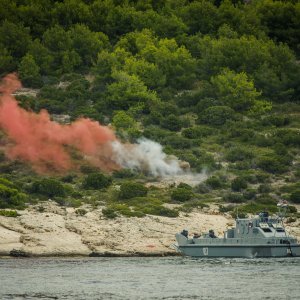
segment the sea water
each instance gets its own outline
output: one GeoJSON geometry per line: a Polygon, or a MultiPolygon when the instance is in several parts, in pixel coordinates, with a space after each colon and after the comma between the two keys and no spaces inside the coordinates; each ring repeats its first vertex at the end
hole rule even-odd
{"type": "Polygon", "coordinates": [[[198,259],[183,257],[147,258],[50,258],[0,259],[0,299],[134,299],[257,299],[300,299],[300,258],[264,259],[198,259]]]}

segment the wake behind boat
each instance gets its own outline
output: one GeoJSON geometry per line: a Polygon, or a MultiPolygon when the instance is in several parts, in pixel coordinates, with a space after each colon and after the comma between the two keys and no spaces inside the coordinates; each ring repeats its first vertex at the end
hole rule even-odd
{"type": "Polygon", "coordinates": [[[196,257],[245,257],[249,258],[258,257],[295,257],[300,256],[300,245],[296,239],[288,234],[283,224],[283,219],[288,205],[284,203],[278,203],[279,211],[277,216],[270,218],[268,212],[261,212],[257,217],[251,218],[237,218],[235,227],[224,232],[224,237],[220,238],[216,237],[213,230],[200,236],[197,234],[190,238],[186,229],[181,232],[176,234],[177,246],[178,251],[184,255],[196,257]]]}

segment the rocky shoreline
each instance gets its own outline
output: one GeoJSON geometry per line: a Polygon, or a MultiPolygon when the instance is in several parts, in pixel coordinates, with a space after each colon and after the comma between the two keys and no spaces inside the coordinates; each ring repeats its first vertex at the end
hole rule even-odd
{"type": "MultiPolygon", "coordinates": [[[[173,256],[178,255],[175,249],[175,233],[187,228],[192,233],[206,232],[213,228],[218,236],[222,236],[227,227],[233,225],[234,221],[229,215],[218,214],[217,208],[212,207],[206,211],[186,213],[180,213],[180,217],[172,218],[148,215],[142,218],[134,218],[119,217],[115,219],[106,219],[102,214],[102,208],[93,209],[89,206],[83,207],[87,212],[84,216],[76,214],[76,209],[62,207],[51,201],[47,201],[40,205],[30,207],[23,211],[18,211],[19,216],[15,218],[0,216],[0,256],[23,257],[79,256],[92,257],[98,257],[173,256]]],[[[299,220],[291,227],[287,227],[293,235],[300,238],[300,231],[299,220]]]]}

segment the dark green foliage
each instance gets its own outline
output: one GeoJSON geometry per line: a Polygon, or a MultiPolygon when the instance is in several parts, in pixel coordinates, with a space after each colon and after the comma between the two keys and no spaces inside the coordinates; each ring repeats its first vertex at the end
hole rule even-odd
{"type": "Polygon", "coordinates": [[[161,120],[161,126],[166,129],[173,131],[179,131],[182,127],[182,121],[176,116],[172,114],[166,117],[161,120]]]}
{"type": "MultiPolygon", "coordinates": [[[[186,149],[190,148],[194,145],[197,145],[197,142],[194,142],[179,135],[175,135],[173,136],[169,136],[163,139],[162,143],[166,145],[170,146],[176,149],[186,149]]],[[[199,142],[198,143],[199,145],[199,142]]]]}
{"type": "Polygon", "coordinates": [[[214,134],[215,132],[216,134],[216,129],[206,126],[197,126],[193,127],[187,128],[182,131],[182,135],[187,138],[192,139],[198,139],[200,138],[209,136],[214,134]]]}
{"type": "Polygon", "coordinates": [[[258,192],[261,193],[268,193],[272,191],[272,189],[270,185],[266,184],[260,184],[258,188],[258,192]]]}
{"type": "Polygon", "coordinates": [[[191,199],[193,195],[193,193],[190,189],[182,188],[176,188],[171,194],[171,199],[175,201],[181,202],[185,202],[191,199]]]}
{"type": "Polygon", "coordinates": [[[284,145],[289,146],[300,146],[300,132],[299,130],[287,129],[281,129],[276,132],[277,139],[278,138],[284,145]]]}
{"type": "Polygon", "coordinates": [[[235,209],[235,206],[231,205],[227,205],[227,206],[220,205],[219,208],[219,212],[224,213],[232,211],[235,209]]]}
{"type": "Polygon", "coordinates": [[[298,211],[296,207],[294,206],[289,205],[288,208],[288,212],[291,213],[297,213],[298,211]]]}
{"type": "Polygon", "coordinates": [[[80,171],[84,174],[96,173],[98,170],[98,168],[94,166],[90,165],[81,165],[80,167],[80,171]]]}
{"type": "Polygon", "coordinates": [[[172,137],[176,137],[176,135],[172,132],[168,130],[167,130],[152,126],[149,126],[144,130],[143,135],[147,138],[151,139],[160,143],[164,141],[167,138],[171,136],[172,137]]]}
{"type": "Polygon", "coordinates": [[[103,208],[102,210],[102,214],[108,219],[113,219],[117,217],[118,216],[114,209],[113,208],[109,208],[109,207],[107,208],[103,208]]]}
{"type": "Polygon", "coordinates": [[[209,206],[209,205],[205,203],[201,200],[198,200],[194,199],[183,203],[183,204],[180,208],[179,207],[180,211],[187,212],[187,213],[191,212],[195,209],[199,209],[208,208],[209,206]]]}
{"type": "Polygon", "coordinates": [[[64,182],[67,183],[72,183],[77,176],[78,175],[73,174],[69,174],[64,176],[60,179],[64,182]]]}
{"type": "Polygon", "coordinates": [[[265,210],[272,214],[272,213],[276,213],[278,209],[277,208],[276,203],[264,204],[257,202],[250,202],[239,207],[238,214],[240,218],[241,216],[241,215],[246,213],[257,214],[262,211],[266,211],[265,210]]]}
{"type": "Polygon", "coordinates": [[[27,195],[24,194],[18,191],[17,189],[6,186],[7,185],[0,184],[0,208],[13,208],[24,209],[25,203],[27,199],[27,195]]]}
{"type": "Polygon", "coordinates": [[[248,189],[243,192],[243,197],[247,200],[252,200],[256,198],[256,191],[252,189],[248,189]]]}
{"type": "Polygon", "coordinates": [[[234,203],[242,203],[244,202],[244,198],[242,194],[238,193],[231,193],[224,195],[223,198],[224,201],[234,203]]]}
{"type": "Polygon", "coordinates": [[[13,58],[10,53],[6,48],[1,48],[0,51],[0,74],[4,74],[4,73],[13,71],[16,65],[13,58]]]}
{"type": "Polygon", "coordinates": [[[213,189],[219,189],[223,187],[224,187],[224,183],[220,178],[215,176],[212,176],[206,180],[205,183],[207,185],[213,189]]]}
{"type": "Polygon", "coordinates": [[[147,196],[148,190],[145,186],[139,183],[131,182],[127,182],[129,183],[123,183],[120,188],[119,198],[122,199],[130,199],[136,197],[143,197],[147,196]]]}
{"type": "Polygon", "coordinates": [[[247,188],[248,185],[247,184],[246,180],[242,177],[236,177],[231,183],[231,189],[234,191],[240,191],[247,188]]]}
{"type": "Polygon", "coordinates": [[[8,50],[14,58],[19,59],[26,54],[27,51],[31,41],[30,31],[29,28],[26,28],[20,24],[15,23],[7,20],[4,20],[0,27],[0,45],[8,50]]]}
{"type": "Polygon", "coordinates": [[[178,217],[179,214],[178,211],[159,205],[159,206],[144,207],[143,212],[146,214],[155,215],[167,217],[178,217]]]}
{"type": "Polygon", "coordinates": [[[192,190],[192,186],[188,185],[190,184],[182,183],[183,182],[179,183],[179,186],[178,184],[177,188],[181,188],[189,190],[192,190]]]}
{"type": "Polygon", "coordinates": [[[112,178],[101,173],[89,173],[85,178],[82,184],[83,188],[88,189],[99,189],[106,188],[111,185],[112,181],[112,178]]]}
{"type": "Polygon", "coordinates": [[[292,192],[290,196],[290,201],[294,203],[300,203],[300,190],[295,190],[297,191],[292,192]]]}
{"type": "Polygon", "coordinates": [[[275,206],[278,202],[277,200],[266,194],[264,194],[256,198],[255,202],[259,204],[266,205],[273,205],[275,206]]]}
{"type": "Polygon", "coordinates": [[[26,87],[31,87],[36,88],[41,86],[42,85],[42,81],[40,73],[40,69],[38,65],[36,63],[32,55],[28,54],[24,56],[20,63],[19,68],[19,75],[22,82],[26,87]]]}
{"type": "Polygon", "coordinates": [[[76,209],[75,211],[76,215],[81,216],[83,216],[88,212],[84,209],[78,208],[80,209],[76,209]]]}
{"type": "Polygon", "coordinates": [[[66,195],[66,191],[62,183],[59,181],[55,179],[48,178],[44,178],[40,180],[38,180],[33,182],[31,186],[30,191],[32,193],[40,194],[49,197],[54,197],[58,196],[59,197],[63,197],[66,195]]]}
{"type": "Polygon", "coordinates": [[[18,216],[20,215],[16,212],[18,211],[12,210],[0,210],[0,216],[8,217],[12,217],[14,218],[18,216]]]}
{"type": "Polygon", "coordinates": [[[291,184],[286,184],[280,187],[279,191],[283,193],[290,193],[294,192],[298,190],[300,190],[300,182],[296,181],[298,182],[291,184]]]}
{"type": "Polygon", "coordinates": [[[254,156],[253,152],[252,152],[246,148],[242,147],[236,147],[229,149],[225,156],[226,159],[231,162],[242,161],[244,161],[248,159],[252,159],[254,156]]]}
{"type": "Polygon", "coordinates": [[[113,172],[113,177],[116,178],[132,178],[136,176],[136,172],[135,174],[132,170],[128,169],[121,169],[113,172]]]}
{"type": "MultiPolygon", "coordinates": [[[[230,127],[229,137],[238,139],[239,141],[244,142],[251,142],[253,139],[255,135],[255,131],[251,129],[245,128],[243,127],[245,126],[243,123],[239,122],[233,122],[232,125],[231,129],[230,127]]],[[[245,148],[241,150],[243,151],[243,150],[247,151],[245,148]]]]}
{"type": "Polygon", "coordinates": [[[288,125],[290,122],[290,120],[288,116],[280,115],[271,115],[264,118],[263,117],[262,124],[265,125],[273,125],[277,127],[280,127],[288,125]]]}
{"type": "Polygon", "coordinates": [[[203,112],[204,113],[199,116],[199,122],[210,125],[215,125],[217,126],[224,125],[227,121],[235,119],[235,114],[233,110],[230,107],[226,106],[212,106],[203,111],[203,112]]]}
{"type": "Polygon", "coordinates": [[[11,181],[5,178],[1,177],[0,178],[0,184],[1,184],[7,187],[12,188],[16,188],[15,184],[11,181]]]}
{"type": "Polygon", "coordinates": [[[280,161],[280,157],[276,156],[263,156],[258,159],[257,164],[258,167],[267,172],[274,173],[278,174],[286,172],[288,169],[287,165],[284,163],[280,161]]]}
{"type": "Polygon", "coordinates": [[[246,218],[248,217],[247,213],[237,210],[236,210],[232,212],[231,213],[232,218],[236,219],[237,218],[246,218]]]}

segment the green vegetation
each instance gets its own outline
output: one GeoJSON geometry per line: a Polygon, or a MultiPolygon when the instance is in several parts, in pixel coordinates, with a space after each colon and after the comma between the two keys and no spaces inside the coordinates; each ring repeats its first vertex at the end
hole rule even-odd
{"type": "Polygon", "coordinates": [[[27,196],[26,194],[19,191],[18,189],[14,188],[15,185],[10,181],[4,178],[0,178],[0,208],[10,208],[23,209],[27,200],[27,196]]]}
{"type": "Polygon", "coordinates": [[[53,197],[58,196],[64,197],[66,194],[66,190],[62,183],[59,181],[55,179],[47,178],[42,178],[44,179],[34,181],[31,186],[30,191],[31,193],[35,193],[43,195],[49,197],[53,197]]]}
{"type": "Polygon", "coordinates": [[[18,216],[18,215],[17,211],[13,210],[0,210],[0,216],[11,217],[13,217],[14,218],[18,216]]]}
{"type": "Polygon", "coordinates": [[[122,199],[129,199],[137,197],[143,197],[147,196],[148,191],[146,187],[139,183],[130,182],[126,183],[123,183],[120,188],[119,198],[122,199]]]}
{"type": "Polygon", "coordinates": [[[112,181],[111,177],[103,175],[102,173],[89,173],[84,179],[82,186],[86,189],[100,189],[108,187],[112,182],[112,181]]]}
{"type": "MultiPolygon", "coordinates": [[[[106,174],[90,164],[78,165],[78,169],[69,174],[38,175],[26,164],[8,159],[0,149],[0,209],[23,209],[29,204],[52,199],[60,205],[75,207],[78,215],[84,215],[81,205],[106,206],[102,211],[104,218],[115,218],[119,216],[141,217],[147,214],[176,217],[180,211],[187,212],[203,208],[210,202],[218,203],[221,212],[236,213],[231,203],[240,207],[240,214],[254,213],[265,207],[273,211],[275,207],[272,199],[281,197],[299,205],[300,151],[300,46],[299,30],[300,8],[298,1],[287,0],[241,1],[186,0],[148,1],[133,0],[123,1],[116,0],[0,1],[0,76],[16,71],[24,87],[37,89],[36,98],[31,93],[17,97],[20,106],[35,113],[45,108],[51,114],[67,114],[72,121],[80,117],[87,117],[106,125],[111,124],[119,139],[125,142],[134,142],[142,136],[162,144],[165,153],[176,156],[189,164],[193,173],[205,172],[209,178],[193,188],[182,183],[175,187],[147,188],[150,177],[128,169],[117,170],[111,174],[106,174]],[[174,203],[177,209],[170,208],[174,203]]],[[[0,129],[1,146],[6,140],[5,132],[0,129]]],[[[67,149],[76,157],[75,149],[67,149]]]]}
{"type": "Polygon", "coordinates": [[[178,202],[185,202],[191,199],[193,195],[193,192],[188,188],[181,187],[177,187],[171,194],[171,199],[178,202]]]}

